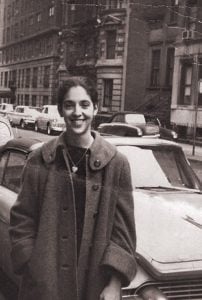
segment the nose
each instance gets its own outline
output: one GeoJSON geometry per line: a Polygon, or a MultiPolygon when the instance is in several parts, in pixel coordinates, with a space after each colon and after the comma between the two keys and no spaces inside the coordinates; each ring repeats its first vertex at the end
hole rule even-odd
{"type": "Polygon", "coordinates": [[[74,108],[74,115],[76,116],[80,116],[81,114],[81,108],[79,104],[76,104],[74,108]]]}

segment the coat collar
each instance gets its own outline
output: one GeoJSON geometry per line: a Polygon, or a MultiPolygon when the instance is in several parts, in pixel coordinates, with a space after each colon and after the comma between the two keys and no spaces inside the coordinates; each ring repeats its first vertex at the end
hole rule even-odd
{"type": "MultiPolygon", "coordinates": [[[[92,170],[97,170],[101,169],[106,166],[109,161],[115,156],[116,152],[116,148],[101,137],[99,133],[97,132],[92,131],[92,134],[94,138],[94,141],[91,146],[89,150],[90,150],[89,166],[90,166],[92,170]]],[[[46,143],[42,146],[42,155],[45,162],[50,163],[54,162],[58,151],[61,147],[62,149],[66,148],[65,138],[65,132],[58,136],[57,138],[53,139],[46,143]]]]}

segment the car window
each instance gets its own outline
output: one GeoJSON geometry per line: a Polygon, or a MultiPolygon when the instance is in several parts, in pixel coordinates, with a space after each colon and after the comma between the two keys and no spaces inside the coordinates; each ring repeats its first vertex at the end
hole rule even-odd
{"type": "Polygon", "coordinates": [[[7,152],[3,154],[0,158],[0,184],[2,184],[3,177],[6,164],[8,158],[8,154],[10,153],[7,152]]]}
{"type": "Polygon", "coordinates": [[[125,118],[126,123],[131,124],[131,123],[134,124],[132,123],[137,124],[146,124],[145,118],[143,114],[127,114],[126,113],[125,118]]]}
{"type": "Polygon", "coordinates": [[[26,155],[22,153],[16,151],[14,152],[10,152],[8,158],[7,163],[4,169],[4,172],[2,180],[2,185],[13,191],[17,193],[19,192],[21,179],[23,167],[24,167],[26,159],[26,155]]]}
{"type": "Polygon", "coordinates": [[[153,125],[158,125],[159,127],[159,123],[157,118],[153,116],[147,115],[145,117],[146,123],[155,124],[153,125]]]}
{"type": "Polygon", "coordinates": [[[124,122],[124,115],[118,114],[114,116],[112,120],[112,122],[124,122]]]}
{"type": "Polygon", "coordinates": [[[134,188],[141,187],[157,187],[161,186],[166,187],[181,187],[194,188],[194,185],[190,175],[189,170],[186,166],[183,158],[180,151],[173,150],[175,148],[161,147],[154,147],[150,149],[144,149],[139,147],[131,146],[119,146],[118,149],[127,156],[130,164],[133,186],[134,188]]]}
{"type": "Polygon", "coordinates": [[[48,111],[48,107],[46,107],[44,111],[44,113],[46,113],[47,115],[48,111]]]}

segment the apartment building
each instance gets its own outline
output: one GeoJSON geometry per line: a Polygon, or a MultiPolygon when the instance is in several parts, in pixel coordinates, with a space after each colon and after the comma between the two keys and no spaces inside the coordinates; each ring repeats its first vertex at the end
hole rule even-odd
{"type": "Polygon", "coordinates": [[[1,102],[6,100],[17,104],[21,104],[39,106],[50,103],[55,103],[55,95],[58,78],[57,70],[59,66],[59,55],[58,51],[59,35],[61,24],[61,5],[60,1],[38,0],[7,0],[4,2],[3,15],[3,24],[2,41],[0,50],[2,53],[0,64],[0,90],[5,89],[12,91],[12,97],[5,99],[1,99],[1,102]]]}
{"type": "Polygon", "coordinates": [[[175,42],[180,30],[175,28],[176,22],[180,22],[177,14],[175,14],[177,5],[176,1],[168,0],[163,2],[159,1],[146,0],[142,1],[134,0],[113,0],[88,1],[70,1],[64,5],[70,7],[65,27],[62,29],[63,41],[66,46],[65,64],[69,74],[80,75],[87,75],[97,80],[97,84],[100,104],[99,111],[105,113],[110,113],[122,110],[134,110],[151,111],[159,114],[159,117],[169,123],[170,117],[171,94],[172,88],[172,78],[174,63],[175,42]]]}
{"type": "Polygon", "coordinates": [[[183,24],[181,34],[176,42],[174,74],[171,109],[171,121],[176,124],[180,135],[184,137],[196,135],[202,137],[202,88],[201,84],[202,80],[202,2],[199,0],[193,0],[191,1],[179,1],[179,6],[180,14],[183,19],[183,24]]]}

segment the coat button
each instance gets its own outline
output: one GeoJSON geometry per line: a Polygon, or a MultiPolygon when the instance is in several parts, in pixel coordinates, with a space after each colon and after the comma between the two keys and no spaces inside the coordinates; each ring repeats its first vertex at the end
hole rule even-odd
{"type": "Polygon", "coordinates": [[[101,164],[100,160],[95,160],[94,162],[94,166],[97,168],[99,168],[101,164]]]}
{"type": "Polygon", "coordinates": [[[68,209],[69,208],[65,206],[64,208],[63,206],[63,211],[67,211],[68,209]]]}
{"type": "Polygon", "coordinates": [[[93,215],[93,218],[96,218],[98,216],[99,212],[100,211],[96,211],[93,215]]]}
{"type": "Polygon", "coordinates": [[[93,191],[97,191],[99,189],[99,185],[95,184],[92,186],[93,191]]]}

